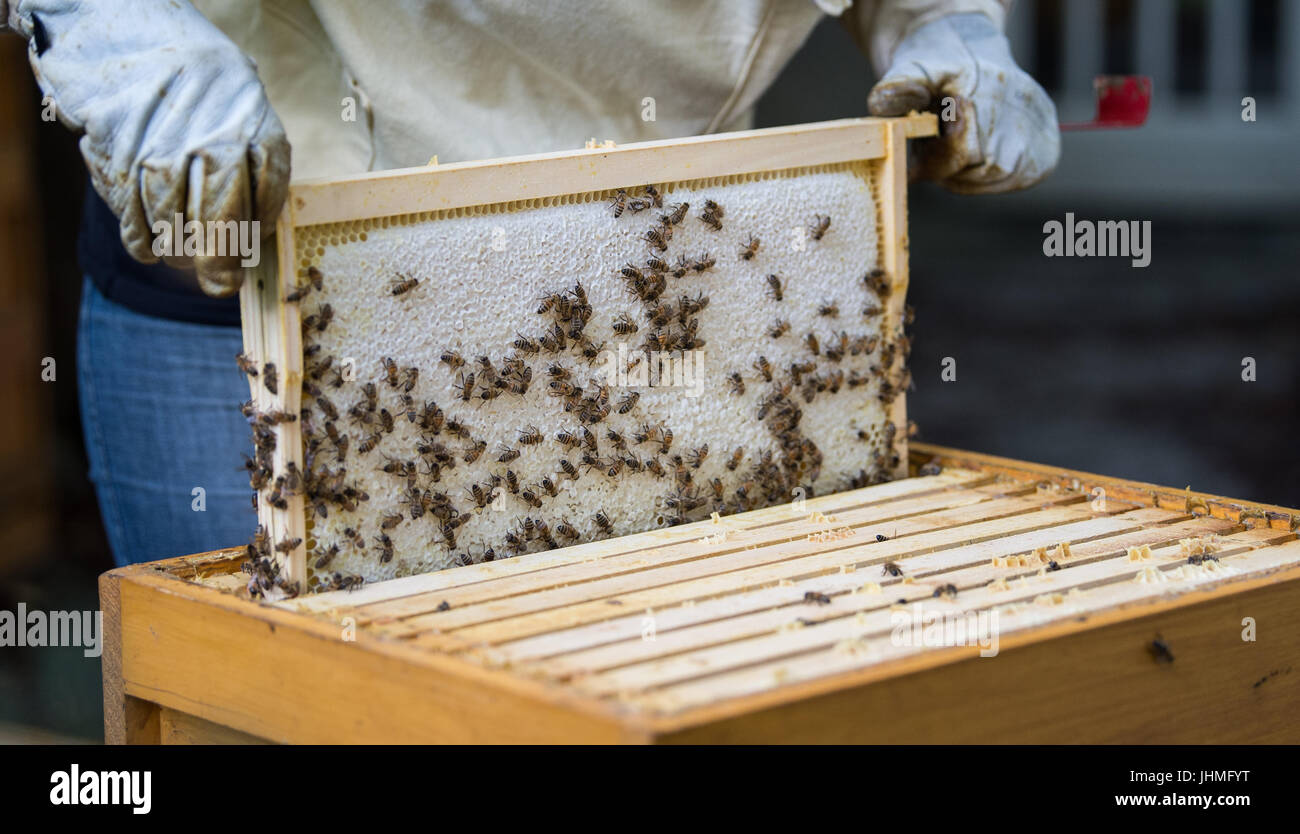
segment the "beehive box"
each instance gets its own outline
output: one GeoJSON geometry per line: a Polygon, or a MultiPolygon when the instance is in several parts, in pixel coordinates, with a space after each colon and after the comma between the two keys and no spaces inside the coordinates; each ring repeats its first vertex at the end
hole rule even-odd
{"type": "Polygon", "coordinates": [[[906,138],[935,132],[933,115],[890,120],[862,119],[503,160],[447,165],[293,186],[278,232],[278,256],[247,283],[242,299],[257,454],[250,464],[264,534],[254,539],[255,590],[275,597],[439,570],[731,514],[888,480],[906,471],[906,138]]]}
{"type": "Polygon", "coordinates": [[[1300,551],[1294,510],[913,443],[914,477],[721,518],[278,602],[249,599],[238,549],[118,569],[102,577],[106,733],[109,741],[448,742],[1219,742],[1300,742],[1294,707],[1300,698],[1300,551]],[[930,618],[968,629],[927,638],[930,618]]]}

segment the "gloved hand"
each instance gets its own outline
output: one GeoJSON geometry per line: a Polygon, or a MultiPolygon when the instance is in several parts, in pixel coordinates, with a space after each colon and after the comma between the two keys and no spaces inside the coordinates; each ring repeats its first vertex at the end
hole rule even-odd
{"type": "MultiPolygon", "coordinates": [[[[188,222],[259,220],[262,235],[270,235],[286,195],[291,152],[280,121],[269,105],[252,61],[187,2],[180,0],[0,0],[0,22],[30,40],[30,61],[41,89],[53,99],[60,120],[73,130],[85,132],[79,144],[95,188],[119,218],[123,245],[137,261],[155,262],[153,225],[160,220],[172,226],[177,212],[188,222]]],[[[228,296],[238,291],[243,275],[238,253],[221,257],[209,252],[192,259],[202,290],[213,296],[228,296]]]]}
{"type": "Polygon", "coordinates": [[[989,18],[981,14],[954,14],[924,24],[903,38],[893,53],[888,70],[868,95],[868,110],[875,116],[901,116],[913,110],[930,110],[940,113],[940,137],[915,141],[919,177],[936,180],[952,191],[964,193],[1004,192],[1035,185],[1055,168],[1060,154],[1060,137],[1055,107],[1042,88],[1014,63],[1006,37],[989,18]],[[953,98],[952,121],[944,120],[943,98],[953,98]]]}

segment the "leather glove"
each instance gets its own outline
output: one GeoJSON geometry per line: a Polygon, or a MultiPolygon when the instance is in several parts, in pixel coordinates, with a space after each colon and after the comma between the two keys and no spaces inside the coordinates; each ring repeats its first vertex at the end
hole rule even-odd
{"type": "Polygon", "coordinates": [[[940,113],[940,137],[915,142],[919,177],[935,180],[956,193],[1005,192],[1029,187],[1046,177],[1055,168],[1061,151],[1056,109],[1044,90],[1014,63],[1006,36],[983,14],[954,14],[926,23],[904,36],[892,54],[886,73],[869,93],[868,110],[876,116],[901,116],[913,110],[929,110],[940,113]],[[951,97],[951,107],[945,108],[943,98],[951,97]]]}
{"type": "MultiPolygon", "coordinates": [[[[96,190],[119,218],[123,245],[134,258],[143,262],[156,262],[154,224],[161,221],[172,227],[176,213],[207,228],[210,221],[259,221],[262,236],[270,235],[286,195],[291,151],[280,122],[268,103],[253,63],[221,32],[184,0],[0,0],[0,22],[29,40],[31,65],[42,91],[53,99],[60,121],[82,135],[79,145],[96,190]]],[[[192,258],[202,290],[221,298],[236,293],[244,277],[238,254],[203,253],[192,258]]],[[[174,230],[178,244],[184,229],[174,230]]]]}

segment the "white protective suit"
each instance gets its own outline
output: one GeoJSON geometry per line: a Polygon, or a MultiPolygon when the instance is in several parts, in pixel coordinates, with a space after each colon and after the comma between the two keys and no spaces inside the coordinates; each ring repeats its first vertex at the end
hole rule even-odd
{"type": "MultiPolygon", "coordinates": [[[[883,78],[870,96],[871,111],[885,116],[938,106],[951,95],[957,117],[923,156],[922,172],[959,191],[1000,191],[1029,186],[1051,171],[1060,152],[1055,110],[1043,91],[1015,65],[1001,31],[1006,9],[999,0],[673,0],[598,3],[575,0],[194,0],[201,15],[182,0],[0,0],[0,20],[30,40],[33,69],[66,125],[84,133],[81,145],[95,187],[121,220],[123,242],[134,257],[150,261],[153,220],[184,212],[187,220],[259,219],[268,233],[286,193],[290,145],[295,179],[425,164],[434,154],[443,162],[577,148],[590,136],[624,143],[748,127],[753,106],[824,14],[838,14],[883,78]]],[[[201,287],[215,296],[235,292],[243,274],[229,259],[196,258],[201,287]]]]}

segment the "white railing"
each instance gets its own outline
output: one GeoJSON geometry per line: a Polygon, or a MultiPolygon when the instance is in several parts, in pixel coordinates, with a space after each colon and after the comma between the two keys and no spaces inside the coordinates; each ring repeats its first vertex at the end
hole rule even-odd
{"type": "MultiPolygon", "coordinates": [[[[1296,161],[1296,145],[1300,140],[1300,0],[1281,0],[1278,19],[1276,89],[1267,93],[1248,89],[1250,3],[1243,0],[1209,0],[1205,25],[1206,54],[1202,58],[1206,82],[1204,92],[1174,94],[1178,0],[1136,0],[1132,19],[1135,71],[1153,77],[1153,108],[1148,124],[1139,130],[1071,133],[1065,136],[1062,163],[1056,175],[1041,187],[1034,199],[1066,199],[1149,205],[1165,204],[1183,210],[1203,206],[1208,212],[1228,208],[1269,210],[1300,204],[1300,165],[1296,161]],[[1243,96],[1255,97],[1256,122],[1242,121],[1242,102],[1243,96]]],[[[1063,121],[1085,121],[1093,115],[1092,77],[1106,72],[1104,0],[1063,0],[1059,89],[1053,93],[1063,121]]],[[[1026,67],[1035,67],[1036,0],[1017,0],[1008,19],[1008,32],[1016,58],[1026,67]]]]}

